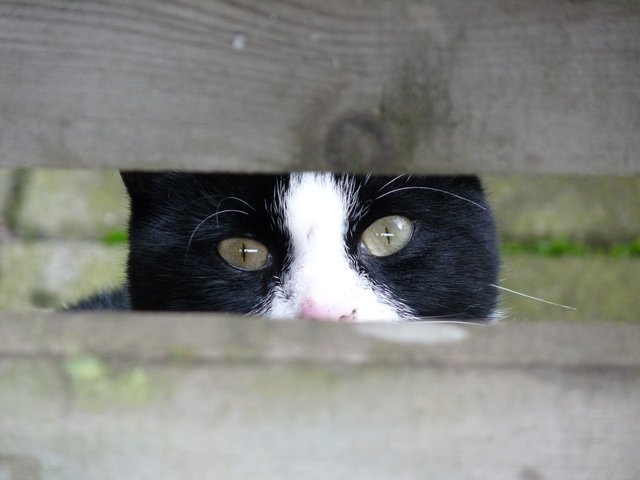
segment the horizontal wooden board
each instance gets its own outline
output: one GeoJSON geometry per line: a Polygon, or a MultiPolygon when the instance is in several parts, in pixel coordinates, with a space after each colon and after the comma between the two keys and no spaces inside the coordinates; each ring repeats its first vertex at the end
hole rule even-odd
{"type": "Polygon", "coordinates": [[[261,362],[265,361],[334,362],[361,364],[440,365],[444,363],[465,367],[483,365],[520,368],[541,366],[555,368],[590,366],[602,368],[617,367],[640,368],[640,324],[622,325],[605,323],[584,325],[549,323],[504,322],[489,326],[485,325],[412,323],[398,324],[359,323],[338,325],[322,322],[269,321],[255,318],[213,314],[139,314],[134,315],[77,313],[71,314],[23,314],[3,312],[0,324],[0,355],[63,357],[81,352],[110,357],[155,362],[171,360],[172,348],[188,348],[190,359],[200,362],[217,361],[261,362]]]}
{"type": "Polygon", "coordinates": [[[277,171],[295,169],[338,169],[376,171],[622,174],[640,174],[640,5],[630,1],[504,0],[361,1],[357,0],[298,1],[216,0],[67,1],[61,0],[1,1],[0,11],[0,166],[117,167],[277,171]]]}
{"type": "Polygon", "coordinates": [[[0,321],[0,470],[11,479],[145,479],[149,478],[382,479],[464,478],[469,479],[638,479],[640,460],[636,454],[640,435],[640,326],[616,325],[503,324],[491,327],[450,325],[333,325],[316,322],[279,322],[207,315],[44,315],[22,316],[4,313],[0,321]]]}

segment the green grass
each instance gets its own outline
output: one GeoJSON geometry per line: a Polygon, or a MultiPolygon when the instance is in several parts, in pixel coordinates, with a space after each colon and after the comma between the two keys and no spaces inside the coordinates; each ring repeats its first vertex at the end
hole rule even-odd
{"type": "Polygon", "coordinates": [[[560,238],[554,239],[547,239],[530,242],[504,242],[501,246],[501,250],[503,254],[523,254],[536,255],[548,257],[555,257],[568,256],[577,257],[591,255],[604,255],[616,258],[626,258],[640,256],[640,239],[632,242],[620,243],[616,243],[609,245],[594,245],[583,242],[578,242],[560,238]]]}

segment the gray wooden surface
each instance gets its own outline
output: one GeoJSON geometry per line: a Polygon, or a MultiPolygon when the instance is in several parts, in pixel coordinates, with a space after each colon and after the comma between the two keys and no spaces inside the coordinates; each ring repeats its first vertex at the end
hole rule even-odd
{"type": "Polygon", "coordinates": [[[611,325],[505,324],[492,327],[445,325],[333,325],[308,322],[274,322],[242,318],[203,316],[18,316],[5,314],[0,325],[0,478],[11,479],[247,479],[427,479],[640,479],[640,348],[640,326],[611,325]]]}
{"type": "MultiPolygon", "coordinates": [[[[166,0],[74,2],[60,0],[0,1],[0,166],[181,168],[250,171],[331,168],[367,171],[640,174],[640,4],[633,1],[432,0],[289,2],[166,0]]],[[[485,327],[445,325],[337,325],[211,316],[102,316],[21,315],[0,313],[0,479],[329,479],[640,479],[640,326],[535,324],[485,327]]]]}
{"type": "Polygon", "coordinates": [[[640,173],[640,6],[636,1],[502,0],[360,1],[356,0],[298,1],[221,0],[72,2],[60,0],[2,1],[0,7],[0,166],[42,166],[182,168],[273,171],[295,169],[340,168],[363,171],[465,172],[625,174],[640,173]]]}

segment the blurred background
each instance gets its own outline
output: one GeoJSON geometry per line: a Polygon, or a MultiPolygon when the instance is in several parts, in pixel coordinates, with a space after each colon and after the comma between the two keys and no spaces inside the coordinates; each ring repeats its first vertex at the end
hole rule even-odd
{"type": "MultiPolygon", "coordinates": [[[[639,321],[640,301],[640,177],[482,177],[499,225],[503,255],[501,286],[552,302],[575,307],[575,311],[504,292],[502,297],[507,321],[536,320],[606,321],[628,322],[639,321]]],[[[32,170],[0,170],[0,311],[54,310],[96,291],[117,286],[125,280],[127,197],[117,171],[32,170]]]]}

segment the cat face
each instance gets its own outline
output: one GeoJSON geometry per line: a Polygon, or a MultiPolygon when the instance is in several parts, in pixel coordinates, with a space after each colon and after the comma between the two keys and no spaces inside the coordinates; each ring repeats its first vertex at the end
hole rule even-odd
{"type": "Polygon", "coordinates": [[[129,284],[132,308],[146,310],[203,310],[257,314],[279,319],[302,318],[339,321],[398,321],[440,318],[453,319],[484,319],[493,316],[498,295],[495,288],[498,265],[495,226],[478,180],[474,177],[353,176],[348,174],[302,173],[281,176],[127,172],[122,174],[131,198],[129,284]]]}

